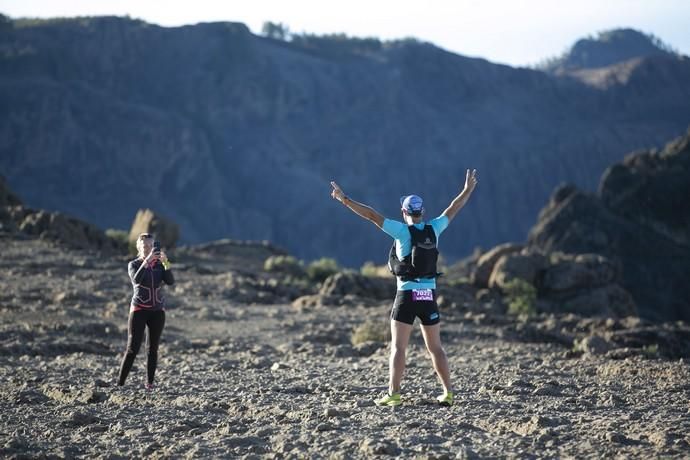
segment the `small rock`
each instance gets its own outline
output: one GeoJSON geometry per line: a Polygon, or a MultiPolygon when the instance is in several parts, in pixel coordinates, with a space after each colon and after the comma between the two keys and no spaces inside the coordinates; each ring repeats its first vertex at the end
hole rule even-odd
{"type": "Polygon", "coordinates": [[[389,441],[378,441],[370,439],[364,439],[360,444],[359,448],[364,454],[369,455],[397,455],[400,451],[399,447],[389,441]]]}
{"type": "Polygon", "coordinates": [[[354,349],[359,356],[369,356],[375,353],[387,344],[383,344],[385,343],[374,341],[366,341],[361,343],[360,343],[353,346],[354,349]]]}
{"type": "Polygon", "coordinates": [[[602,337],[597,335],[594,335],[585,337],[579,341],[575,340],[575,349],[579,350],[592,355],[601,355],[606,353],[612,348],[612,344],[602,337]]]}
{"type": "Polygon", "coordinates": [[[97,417],[96,417],[91,414],[83,412],[75,411],[70,414],[66,424],[70,426],[81,426],[93,424],[97,423],[98,421],[97,417]]]}
{"type": "Polygon", "coordinates": [[[265,427],[256,431],[255,435],[258,437],[262,438],[266,438],[273,434],[275,431],[274,429],[269,427],[265,427]]]}
{"type": "Polygon", "coordinates": [[[289,366],[284,363],[280,362],[276,362],[270,367],[271,371],[275,371],[282,370],[289,368],[289,366]]]}
{"type": "Polygon", "coordinates": [[[533,395],[544,396],[560,396],[562,393],[560,388],[556,386],[552,385],[546,385],[536,388],[532,393],[533,395]]]}
{"type": "Polygon", "coordinates": [[[94,382],[94,386],[100,388],[110,387],[109,383],[101,379],[96,379],[94,382]]]}
{"type": "Polygon", "coordinates": [[[610,431],[605,434],[605,438],[608,442],[622,444],[626,444],[630,443],[630,440],[624,435],[617,432],[610,431]]]}
{"type": "Polygon", "coordinates": [[[320,432],[333,430],[335,427],[329,423],[319,423],[321,424],[317,425],[316,430],[320,432]]]}
{"type": "Polygon", "coordinates": [[[372,400],[368,399],[358,399],[355,404],[357,408],[358,407],[366,407],[371,406],[374,404],[372,400]]]}
{"type": "Polygon", "coordinates": [[[671,438],[668,433],[664,432],[657,432],[650,435],[649,438],[650,443],[654,444],[658,447],[668,447],[671,443],[671,438]]]}
{"type": "Polygon", "coordinates": [[[456,454],[456,459],[467,460],[477,458],[478,456],[473,450],[468,447],[462,446],[460,448],[456,454]]]}
{"type": "Polygon", "coordinates": [[[323,415],[326,417],[335,417],[339,415],[339,413],[337,409],[333,408],[326,408],[324,411],[323,415]]]}
{"type": "Polygon", "coordinates": [[[618,348],[610,350],[606,353],[606,357],[610,359],[618,360],[622,360],[633,357],[640,354],[640,350],[636,350],[632,348],[626,347],[624,348],[618,348]]]}

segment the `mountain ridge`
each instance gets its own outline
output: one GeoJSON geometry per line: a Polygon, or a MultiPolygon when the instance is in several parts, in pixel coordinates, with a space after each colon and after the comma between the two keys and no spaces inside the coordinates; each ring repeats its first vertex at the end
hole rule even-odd
{"type": "Polygon", "coordinates": [[[633,59],[654,56],[677,57],[681,55],[671,47],[652,34],[648,34],[629,28],[620,28],[600,32],[595,36],[583,38],[578,41],[559,57],[549,59],[540,67],[549,72],[560,73],[577,70],[601,68],[621,63],[633,59]]]}
{"type": "Polygon", "coordinates": [[[328,182],[335,178],[349,194],[395,219],[398,196],[411,192],[424,196],[430,214],[441,211],[459,191],[466,167],[477,167],[483,182],[460,218],[457,233],[444,235],[442,250],[451,261],[479,245],[487,247],[525,235],[540,207],[556,184],[566,181],[591,189],[603,168],[633,149],[655,146],[685,130],[690,122],[690,110],[678,101],[690,95],[690,84],[668,85],[690,70],[687,60],[663,64],[668,81],[660,88],[654,85],[656,75],[642,75],[636,86],[620,85],[608,91],[532,69],[516,69],[450,53],[425,43],[404,40],[380,47],[368,43],[367,53],[346,53],[349,41],[335,38],[292,43],[251,35],[245,25],[217,23],[166,29],[128,19],[92,19],[89,27],[71,23],[29,28],[2,28],[2,49],[34,49],[34,55],[5,53],[0,61],[0,99],[4,121],[0,165],[11,186],[32,206],[64,211],[104,227],[127,228],[138,208],[152,208],[180,223],[184,243],[226,238],[272,240],[304,259],[331,255],[347,265],[358,265],[380,252],[383,261],[387,240],[328,199],[328,182]]]}

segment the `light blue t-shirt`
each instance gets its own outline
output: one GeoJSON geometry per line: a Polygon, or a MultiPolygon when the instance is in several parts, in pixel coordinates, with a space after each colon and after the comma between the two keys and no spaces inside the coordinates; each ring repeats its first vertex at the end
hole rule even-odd
{"type": "MultiPolygon", "coordinates": [[[[408,225],[402,222],[389,219],[384,219],[383,226],[383,231],[395,239],[396,253],[398,259],[402,261],[405,257],[411,253],[411,237],[408,225]]],[[[422,281],[402,281],[398,276],[397,281],[397,290],[425,289],[436,289],[436,279],[426,279],[422,281]]],[[[440,234],[446,229],[449,223],[448,217],[442,215],[428,222],[422,222],[414,226],[421,231],[427,224],[432,226],[437,239],[437,247],[440,234]]]]}

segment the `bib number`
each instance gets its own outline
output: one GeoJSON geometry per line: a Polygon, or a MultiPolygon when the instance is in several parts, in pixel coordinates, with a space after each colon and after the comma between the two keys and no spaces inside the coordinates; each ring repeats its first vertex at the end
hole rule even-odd
{"type": "Polygon", "coordinates": [[[413,289],[412,292],[412,300],[415,301],[433,301],[433,294],[432,289],[413,289]]]}

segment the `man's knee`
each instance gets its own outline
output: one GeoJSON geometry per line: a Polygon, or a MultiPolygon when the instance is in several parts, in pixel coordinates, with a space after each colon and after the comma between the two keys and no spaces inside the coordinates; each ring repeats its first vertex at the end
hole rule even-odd
{"type": "Polygon", "coordinates": [[[401,356],[404,357],[405,355],[405,347],[400,346],[396,346],[394,343],[391,347],[391,357],[397,357],[401,356]]]}
{"type": "Polygon", "coordinates": [[[427,345],[427,351],[432,355],[435,357],[445,357],[445,351],[443,347],[439,344],[435,344],[433,345],[427,345]]]}

